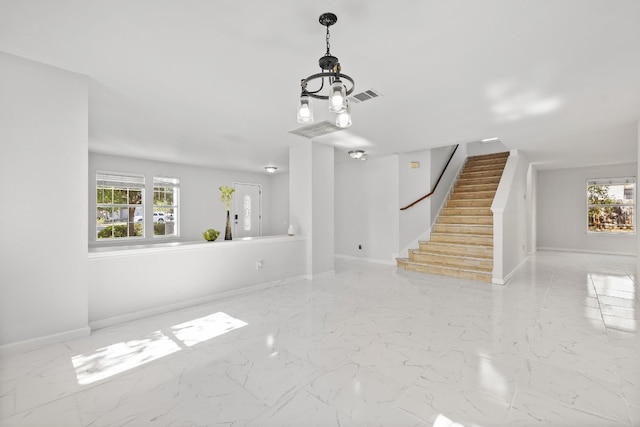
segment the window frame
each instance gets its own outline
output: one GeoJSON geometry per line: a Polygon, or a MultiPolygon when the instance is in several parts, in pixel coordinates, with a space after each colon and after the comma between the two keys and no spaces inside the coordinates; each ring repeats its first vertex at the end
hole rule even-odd
{"type": "Polygon", "coordinates": [[[586,180],[586,231],[587,235],[626,235],[635,236],[637,233],[637,181],[636,177],[630,176],[606,178],[591,178],[586,180]],[[621,208],[626,207],[630,207],[633,213],[631,218],[633,231],[626,231],[617,229],[613,230],[590,230],[590,210],[594,207],[616,207],[621,208]],[[589,197],[590,195],[589,188],[594,185],[621,186],[633,184],[632,204],[625,204],[624,201],[618,203],[596,204],[590,203],[589,197]]]}
{"type": "MultiPolygon", "coordinates": [[[[107,242],[141,240],[145,238],[144,222],[145,202],[145,179],[144,175],[132,173],[106,171],[96,170],[95,191],[96,200],[95,205],[96,210],[95,235],[96,242],[107,242]],[[100,224],[100,219],[97,214],[100,209],[110,211],[128,209],[126,223],[127,236],[118,237],[113,234],[109,237],[102,237],[98,234],[105,228],[99,230],[100,224]],[[114,192],[118,189],[127,191],[127,203],[116,203],[112,194],[110,203],[100,202],[99,191],[107,188],[114,192]],[[141,226],[141,235],[130,235],[130,228],[132,223],[135,231],[135,212],[140,209],[142,213],[143,218],[141,226]],[[139,203],[131,203],[129,196],[129,191],[140,191],[139,203]],[[133,218],[131,214],[133,211],[133,218]]],[[[115,226],[112,222],[111,227],[115,226]]],[[[110,220],[113,221],[113,215],[110,220]]]]}
{"type": "Polygon", "coordinates": [[[180,178],[176,177],[162,176],[154,176],[152,181],[153,189],[153,204],[152,221],[154,229],[152,237],[161,239],[168,238],[176,238],[180,236],[180,178]],[[173,191],[173,204],[167,204],[155,205],[157,188],[165,190],[170,189],[173,191]],[[165,234],[155,234],[155,223],[153,220],[153,216],[156,211],[161,212],[165,212],[165,218],[164,222],[165,226],[165,234]],[[169,210],[173,210],[173,219],[172,223],[174,228],[174,233],[170,234],[166,234],[166,227],[169,222],[167,219],[167,214],[169,210]]]}

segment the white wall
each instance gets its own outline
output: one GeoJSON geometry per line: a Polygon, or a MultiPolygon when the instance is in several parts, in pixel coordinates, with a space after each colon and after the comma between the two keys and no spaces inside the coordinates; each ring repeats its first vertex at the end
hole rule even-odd
{"type": "MultiPolygon", "coordinates": [[[[431,160],[432,150],[423,150],[414,152],[398,154],[399,192],[399,208],[404,207],[430,192],[432,187],[431,174],[431,160]],[[411,162],[419,162],[420,168],[411,168],[411,162]]],[[[432,221],[431,212],[431,198],[427,198],[414,206],[403,211],[399,211],[399,256],[407,257],[407,247],[415,247],[418,240],[428,240],[432,221]]]]}
{"type": "Polygon", "coordinates": [[[312,143],[312,185],[310,190],[312,195],[312,237],[313,267],[311,274],[320,274],[334,271],[335,258],[334,213],[334,205],[335,201],[334,190],[335,173],[334,168],[334,148],[324,144],[312,143]]]}
{"type": "Polygon", "coordinates": [[[0,347],[26,347],[88,334],[87,287],[87,179],[88,90],[87,77],[0,52],[0,142],[2,149],[0,160],[0,177],[4,183],[2,193],[6,205],[0,214],[0,347]]]}
{"type": "Polygon", "coordinates": [[[278,173],[270,176],[270,194],[268,203],[269,209],[268,216],[269,222],[268,227],[269,235],[282,235],[287,234],[289,223],[289,172],[285,173],[278,173]]]}
{"type": "Polygon", "coordinates": [[[355,160],[335,165],[335,251],[337,255],[359,257],[386,263],[393,263],[398,252],[399,188],[398,155],[386,156],[388,157],[370,159],[366,161],[355,160]]]}
{"type": "Polygon", "coordinates": [[[508,279],[526,259],[528,222],[529,216],[527,211],[528,203],[527,199],[529,162],[523,154],[513,151],[507,161],[491,209],[493,213],[494,253],[494,265],[492,275],[492,283],[504,284],[508,279]]]}
{"type": "MultiPolygon", "coordinates": [[[[153,206],[153,176],[166,176],[180,178],[180,237],[173,240],[186,241],[195,241],[202,240],[202,232],[210,227],[219,230],[223,237],[226,221],[226,206],[220,199],[219,186],[232,186],[233,182],[254,183],[262,185],[262,235],[286,234],[286,229],[272,220],[272,181],[275,176],[264,173],[253,173],[225,170],[219,170],[202,167],[90,153],[89,157],[88,190],[89,205],[88,210],[88,232],[89,242],[96,242],[96,208],[95,178],[97,170],[141,174],[145,175],[146,190],[145,195],[145,207],[153,206]]],[[[146,221],[145,241],[166,241],[166,238],[153,238],[152,222],[146,221]]],[[[278,188],[278,200],[282,203],[282,188],[281,183],[278,188]]],[[[124,243],[110,240],[99,244],[122,244],[124,243]]],[[[286,192],[288,197],[288,185],[286,192]]],[[[282,221],[281,216],[278,221],[282,221]]]]}
{"type": "Polygon", "coordinates": [[[536,168],[532,163],[529,166],[527,177],[527,253],[535,253],[537,248],[537,176],[538,172],[536,168]]]}
{"type": "MultiPolygon", "coordinates": [[[[450,192],[468,155],[467,148],[468,144],[459,144],[459,145],[432,196],[430,196],[430,204],[431,220],[429,230],[430,234],[431,226],[436,220],[449,195],[450,192]]],[[[437,180],[452,153],[455,146],[439,147],[432,150],[431,169],[431,187],[435,186],[437,180]]]]}
{"type": "Polygon", "coordinates": [[[307,237],[306,256],[306,271],[308,276],[334,272],[334,256],[335,252],[334,229],[334,147],[308,140],[291,145],[289,155],[289,217],[295,233],[307,237]]]}
{"type": "Polygon", "coordinates": [[[289,212],[290,221],[296,235],[307,236],[306,249],[305,270],[308,274],[312,274],[312,250],[311,245],[312,229],[311,224],[312,206],[311,187],[312,183],[311,168],[311,160],[312,152],[311,141],[306,141],[290,147],[289,154],[289,212]]]}
{"type": "Polygon", "coordinates": [[[637,162],[628,164],[538,171],[537,188],[537,243],[539,249],[572,250],[599,253],[636,254],[638,249],[637,236],[620,234],[587,234],[587,180],[594,178],[606,178],[636,176],[638,169],[637,162]]]}
{"type": "Polygon", "coordinates": [[[175,246],[151,245],[140,247],[101,248],[89,254],[89,312],[92,327],[103,327],[215,299],[222,293],[241,290],[252,285],[273,284],[287,279],[300,278],[305,275],[305,238],[283,236],[279,237],[265,237],[247,241],[241,240],[194,243],[175,246]],[[256,264],[259,260],[263,267],[258,270],[256,264]]]}
{"type": "MultiPolygon", "coordinates": [[[[425,199],[412,207],[400,212],[399,223],[399,256],[407,257],[409,248],[417,248],[419,240],[429,240],[432,225],[445,202],[459,172],[466,159],[466,144],[460,144],[435,191],[429,198],[425,199]]],[[[447,146],[433,149],[399,154],[399,187],[400,207],[404,207],[432,191],[437,180],[453,151],[454,146],[447,146]],[[420,168],[414,169],[410,167],[410,162],[420,162],[420,168]]]]}

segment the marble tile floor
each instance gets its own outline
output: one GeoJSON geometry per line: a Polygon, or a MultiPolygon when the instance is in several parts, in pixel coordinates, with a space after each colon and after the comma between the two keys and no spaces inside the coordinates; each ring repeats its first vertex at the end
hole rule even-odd
{"type": "Polygon", "coordinates": [[[91,336],[0,359],[0,426],[415,426],[640,426],[640,299],[635,281],[636,257],[547,252],[533,254],[506,286],[399,271],[395,267],[337,258],[335,276],[283,284],[238,296],[94,331],[91,336]]]}

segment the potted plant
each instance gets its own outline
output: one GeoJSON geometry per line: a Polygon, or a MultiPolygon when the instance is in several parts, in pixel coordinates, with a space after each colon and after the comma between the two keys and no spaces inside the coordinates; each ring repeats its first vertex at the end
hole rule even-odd
{"type": "Polygon", "coordinates": [[[221,233],[220,232],[214,229],[208,229],[203,232],[203,236],[205,240],[210,241],[215,241],[219,235],[221,233]]]}

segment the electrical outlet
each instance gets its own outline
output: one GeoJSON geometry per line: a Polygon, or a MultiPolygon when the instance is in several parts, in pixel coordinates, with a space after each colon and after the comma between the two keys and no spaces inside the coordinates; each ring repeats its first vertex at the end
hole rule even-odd
{"type": "Polygon", "coordinates": [[[256,269],[262,269],[263,267],[263,261],[257,261],[256,264],[256,269]]]}

